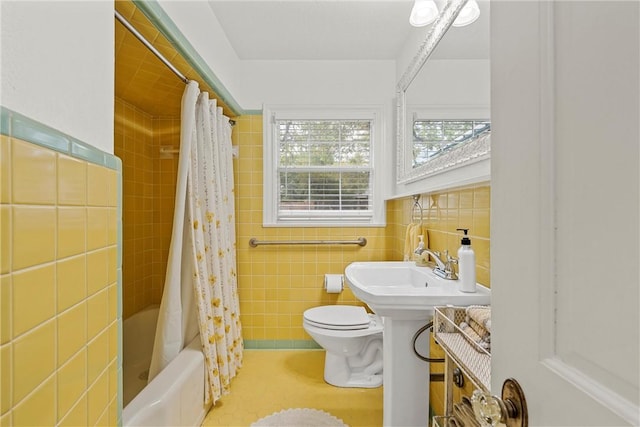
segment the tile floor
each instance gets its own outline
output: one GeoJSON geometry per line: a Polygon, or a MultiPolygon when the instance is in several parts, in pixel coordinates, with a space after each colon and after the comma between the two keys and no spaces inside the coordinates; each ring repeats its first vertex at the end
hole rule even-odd
{"type": "Polygon", "coordinates": [[[210,411],[202,425],[208,427],[221,426],[230,427],[249,426],[252,422],[278,411],[290,408],[312,408],[329,412],[351,427],[363,426],[370,427],[382,426],[383,388],[368,389],[352,388],[339,388],[328,385],[323,381],[324,357],[324,350],[245,350],[244,355],[243,366],[231,385],[231,393],[222,397],[210,411]]]}

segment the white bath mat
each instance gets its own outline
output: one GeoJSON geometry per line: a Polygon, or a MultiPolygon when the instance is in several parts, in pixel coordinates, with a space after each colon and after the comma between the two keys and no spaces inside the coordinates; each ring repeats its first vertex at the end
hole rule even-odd
{"type": "Polygon", "coordinates": [[[340,427],[348,427],[343,421],[328,413],[320,410],[305,408],[297,408],[295,409],[289,409],[274,413],[251,424],[251,427],[340,427]]]}

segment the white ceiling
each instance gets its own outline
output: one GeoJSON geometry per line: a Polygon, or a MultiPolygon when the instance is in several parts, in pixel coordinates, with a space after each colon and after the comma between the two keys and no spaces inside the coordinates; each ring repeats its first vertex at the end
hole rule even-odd
{"type": "MultiPolygon", "coordinates": [[[[209,0],[209,4],[219,21],[238,57],[243,60],[395,60],[408,37],[413,32],[426,33],[427,29],[410,27],[408,20],[414,0],[209,0]]],[[[480,0],[481,18],[469,27],[456,28],[452,27],[432,58],[451,59],[461,58],[472,59],[488,58],[489,0],[480,0]]]]}
{"type": "Polygon", "coordinates": [[[239,58],[247,60],[387,60],[394,59],[411,30],[408,19],[414,0],[209,0],[209,3],[239,58]]]}

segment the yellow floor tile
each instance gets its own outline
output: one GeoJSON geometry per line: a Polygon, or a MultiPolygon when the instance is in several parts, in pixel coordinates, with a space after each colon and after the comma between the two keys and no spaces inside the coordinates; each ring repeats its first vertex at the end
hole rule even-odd
{"type": "Polygon", "coordinates": [[[247,426],[261,418],[287,408],[311,408],[325,411],[341,419],[351,427],[362,426],[373,427],[382,425],[383,388],[368,389],[356,388],[340,388],[329,385],[323,381],[324,351],[318,350],[245,350],[243,366],[231,384],[231,393],[222,397],[210,411],[201,426],[208,427],[226,427],[247,426]]]}

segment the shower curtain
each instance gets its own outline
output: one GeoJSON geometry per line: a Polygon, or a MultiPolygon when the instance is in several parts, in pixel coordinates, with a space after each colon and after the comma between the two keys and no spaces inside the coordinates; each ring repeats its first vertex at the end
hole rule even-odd
{"type": "Polygon", "coordinates": [[[206,400],[214,403],[228,391],[230,382],[242,364],[243,349],[237,288],[234,192],[231,137],[231,126],[214,99],[210,101],[207,92],[200,93],[196,82],[189,82],[182,98],[181,141],[173,228],[164,288],[149,375],[149,381],[163,369],[199,332],[205,360],[205,370],[207,375],[206,400]]]}

